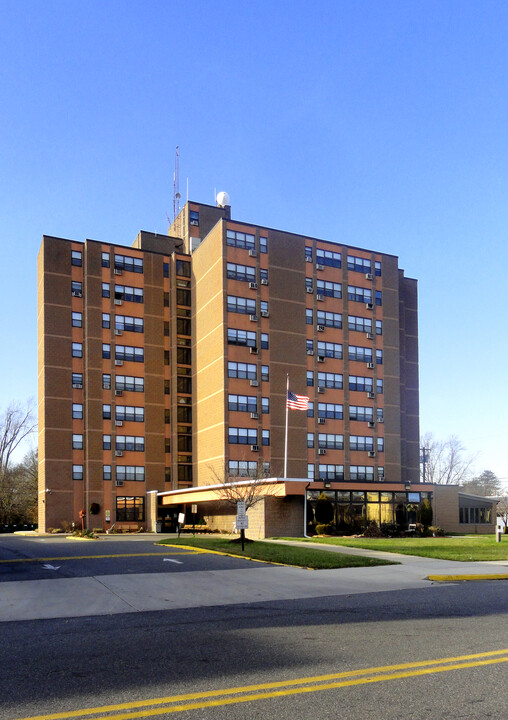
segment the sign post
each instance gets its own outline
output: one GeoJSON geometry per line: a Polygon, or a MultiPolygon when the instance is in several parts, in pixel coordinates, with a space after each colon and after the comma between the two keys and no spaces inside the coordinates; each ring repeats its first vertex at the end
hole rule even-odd
{"type": "Polygon", "coordinates": [[[246,505],[245,501],[237,501],[236,528],[240,530],[242,550],[242,552],[244,551],[245,535],[245,529],[248,529],[248,518],[246,512],[246,505]]]}

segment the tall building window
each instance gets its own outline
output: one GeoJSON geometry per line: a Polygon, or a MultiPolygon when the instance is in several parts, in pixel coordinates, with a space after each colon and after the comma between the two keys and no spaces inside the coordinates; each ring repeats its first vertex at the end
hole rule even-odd
{"type": "Polygon", "coordinates": [[[72,408],[72,418],[75,419],[83,419],[83,404],[77,403],[73,403],[72,408]]]}
{"type": "Polygon", "coordinates": [[[369,363],[372,362],[373,357],[373,353],[372,348],[362,347],[358,346],[350,345],[348,349],[349,359],[351,361],[357,361],[369,363]]]}
{"type": "Polygon", "coordinates": [[[251,299],[247,298],[228,295],[227,298],[227,308],[228,312],[232,312],[244,314],[255,315],[256,313],[256,303],[255,299],[251,299]]]}
{"type": "Polygon", "coordinates": [[[200,212],[191,210],[190,212],[189,210],[189,224],[192,226],[199,226],[199,213],[200,212]]]}
{"type": "Polygon", "coordinates": [[[103,342],[102,347],[102,357],[106,359],[110,358],[111,356],[111,345],[103,342]]]}
{"type": "Polygon", "coordinates": [[[102,377],[102,388],[105,389],[111,389],[111,375],[109,374],[103,374],[102,377]]]}
{"type": "Polygon", "coordinates": [[[325,342],[318,341],[317,346],[318,350],[317,351],[319,357],[327,357],[339,359],[342,359],[343,355],[343,348],[342,344],[337,343],[325,342]]]}
{"type": "Polygon", "coordinates": [[[257,347],[257,337],[255,332],[237,329],[228,328],[227,333],[227,340],[228,344],[235,345],[239,345],[253,347],[257,347]]]}
{"type": "Polygon", "coordinates": [[[269,366],[267,365],[262,365],[261,368],[261,380],[264,381],[269,381],[269,366]]]}
{"type": "Polygon", "coordinates": [[[247,249],[255,249],[255,236],[252,234],[242,232],[238,232],[231,230],[226,230],[226,245],[231,246],[247,249]]]}
{"type": "Polygon", "coordinates": [[[341,253],[331,251],[327,251],[320,249],[316,249],[316,265],[324,265],[337,268],[341,268],[341,253]]]}
{"type": "Polygon", "coordinates": [[[101,259],[101,263],[102,267],[110,268],[110,257],[109,252],[102,252],[101,259]]]}
{"type": "Polygon", "coordinates": [[[72,437],[72,449],[78,450],[82,450],[83,448],[83,435],[81,434],[73,434],[72,437]]]}
{"type": "Polygon", "coordinates": [[[119,285],[115,285],[114,292],[114,296],[115,300],[119,300],[139,303],[143,303],[144,299],[143,293],[143,289],[130,286],[119,285]]]}
{"type": "Polygon", "coordinates": [[[371,261],[367,259],[354,256],[348,256],[347,260],[347,264],[348,270],[357,272],[361,272],[366,274],[371,272],[371,261]]]}
{"type": "Polygon", "coordinates": [[[82,266],[82,253],[78,251],[71,251],[71,264],[74,266],[82,266]]]}
{"type": "Polygon", "coordinates": [[[83,385],[83,374],[81,373],[72,373],[72,387],[78,389],[82,389],[83,385]]]}
{"type": "Polygon", "coordinates": [[[255,364],[234,362],[228,361],[228,377],[233,378],[245,378],[255,380],[257,377],[257,369],[255,364]]]}
{"type": "Polygon", "coordinates": [[[109,404],[103,404],[103,419],[111,419],[111,405],[109,404]]]}
{"type": "Polygon", "coordinates": [[[144,362],[144,349],[137,347],[120,345],[116,345],[115,350],[115,359],[119,360],[137,362],[144,362]]]}
{"type": "Polygon", "coordinates": [[[257,400],[256,396],[248,396],[244,395],[228,394],[228,408],[230,411],[251,412],[257,412],[257,400]]]}
{"type": "Polygon", "coordinates": [[[314,386],[314,375],[313,371],[307,371],[307,375],[306,384],[308,386],[314,386]]]}
{"type": "Polygon", "coordinates": [[[107,434],[103,434],[103,449],[106,450],[111,450],[111,435],[107,434]]]}
{"type": "Polygon", "coordinates": [[[368,318],[353,316],[348,316],[348,326],[349,330],[368,333],[372,333],[372,319],[368,318]]]}
{"type": "Polygon", "coordinates": [[[72,479],[75,480],[82,480],[83,478],[83,465],[73,465],[72,468],[72,479]]]}
{"type": "Polygon", "coordinates": [[[270,444],[270,430],[266,429],[267,430],[262,430],[262,445],[265,446],[269,446],[270,444]]]}
{"type": "Polygon", "coordinates": [[[115,409],[115,420],[120,421],[125,421],[144,422],[144,407],[124,406],[117,405],[115,409]]]}
{"type": "Polygon", "coordinates": [[[72,326],[75,327],[82,327],[82,313],[80,312],[72,312],[72,326]]]}
{"type": "Polygon", "coordinates": [[[257,429],[253,428],[245,428],[229,427],[228,432],[228,441],[230,444],[257,445],[257,429]]]}
{"type": "Polygon", "coordinates": [[[132,316],[116,315],[115,318],[115,329],[117,330],[135,332],[139,333],[143,333],[144,329],[144,322],[143,318],[133,317],[132,316]]]}
{"type": "Polygon", "coordinates": [[[373,451],[374,445],[374,438],[370,436],[362,436],[350,435],[350,451],[373,451]]]}
{"type": "Polygon", "coordinates": [[[260,253],[264,253],[263,254],[268,252],[267,243],[267,238],[262,236],[260,236],[259,241],[259,245],[260,253]]]}
{"type": "Polygon", "coordinates": [[[72,281],[71,284],[71,295],[75,297],[82,297],[82,283],[77,281],[72,281]]]}
{"type": "Polygon", "coordinates": [[[306,324],[308,324],[312,325],[313,323],[313,310],[307,308],[306,311],[306,324]]]}
{"type": "Polygon", "coordinates": [[[233,476],[244,477],[256,477],[258,473],[258,465],[257,461],[244,461],[230,460],[228,464],[228,469],[229,475],[233,476]]]}
{"type": "Polygon", "coordinates": [[[108,283],[102,283],[102,297],[109,298],[110,296],[110,284],[108,283]]]}
{"type": "Polygon", "coordinates": [[[145,478],[145,470],[144,466],[130,466],[116,465],[116,480],[124,481],[131,481],[144,482],[145,478]]]}
{"type": "Polygon", "coordinates": [[[352,286],[348,286],[348,300],[357,302],[366,303],[372,303],[372,290],[367,288],[352,286]]]}
{"type": "Polygon", "coordinates": [[[342,314],[340,313],[327,312],[321,311],[317,311],[316,316],[318,325],[326,326],[327,327],[342,328],[342,314]]]}
{"type": "Polygon", "coordinates": [[[316,285],[316,291],[317,295],[328,296],[326,297],[342,298],[342,285],[339,283],[328,281],[317,280],[316,285]]]}
{"type": "Polygon", "coordinates": [[[82,343],[73,342],[72,345],[72,357],[81,358],[83,357],[83,354],[82,343]]]}
{"type": "Polygon", "coordinates": [[[314,448],[314,433],[308,432],[307,435],[307,447],[310,448],[314,448]]]}
{"type": "Polygon", "coordinates": [[[115,254],[114,259],[114,265],[115,269],[123,270],[131,272],[139,273],[143,273],[143,262],[142,258],[138,258],[129,256],[119,255],[115,254]]]}
{"type": "MultiPolygon", "coordinates": [[[[127,376],[121,375],[116,375],[115,380],[115,390],[126,391],[140,392],[144,392],[144,378],[142,377],[127,376]]],[[[102,376],[105,377],[109,377],[109,384],[111,384],[110,376],[102,376]]]]}
{"type": "Polygon", "coordinates": [[[344,436],[339,434],[319,433],[318,436],[318,447],[321,449],[331,449],[344,450],[344,436]]]}
{"type": "Polygon", "coordinates": [[[320,480],[335,481],[342,481],[344,478],[344,465],[320,464],[318,468],[318,476],[320,480]]]}
{"type": "Polygon", "coordinates": [[[268,333],[261,333],[260,339],[261,341],[261,348],[264,349],[268,349],[269,347],[269,337],[268,333]]]}
{"type": "Polygon", "coordinates": [[[143,436],[129,436],[117,435],[115,442],[115,450],[120,451],[124,451],[143,452],[145,448],[145,440],[143,436]]]}
{"type": "Polygon", "coordinates": [[[351,405],[349,409],[349,419],[353,421],[354,420],[362,422],[373,422],[373,408],[371,407],[357,406],[351,405]]]}
{"type": "Polygon", "coordinates": [[[104,465],[103,468],[103,481],[107,481],[112,479],[111,466],[112,465],[104,465]]]}
{"type": "Polygon", "coordinates": [[[351,481],[357,480],[374,481],[374,468],[367,466],[361,466],[351,465],[349,473],[351,481]]]}
{"type": "Polygon", "coordinates": [[[102,313],[102,327],[108,329],[111,327],[110,313],[102,313]]]}
{"type": "Polygon", "coordinates": [[[343,419],[343,404],[325,403],[318,403],[318,417],[328,419],[343,419]]]}
{"type": "Polygon", "coordinates": [[[343,375],[341,374],[326,372],[318,372],[318,378],[317,383],[318,387],[322,387],[336,389],[343,389],[343,375]]]}
{"type": "Polygon", "coordinates": [[[178,259],[176,261],[176,275],[185,277],[190,278],[191,276],[191,266],[190,262],[178,259]]]}
{"type": "Polygon", "coordinates": [[[308,261],[312,262],[313,257],[312,248],[313,247],[306,246],[305,249],[305,260],[308,261]]]}
{"type": "Polygon", "coordinates": [[[255,267],[242,265],[228,262],[226,270],[227,278],[246,282],[255,282],[256,278],[256,271],[255,267]]]}
{"type": "Polygon", "coordinates": [[[351,391],[372,392],[373,390],[373,378],[369,377],[365,377],[350,375],[349,378],[349,388],[351,391]]]}
{"type": "Polygon", "coordinates": [[[262,397],[262,413],[267,415],[270,411],[270,399],[267,397],[262,397]]]}
{"type": "Polygon", "coordinates": [[[312,462],[307,465],[307,478],[312,481],[315,479],[315,466],[312,462]]]}

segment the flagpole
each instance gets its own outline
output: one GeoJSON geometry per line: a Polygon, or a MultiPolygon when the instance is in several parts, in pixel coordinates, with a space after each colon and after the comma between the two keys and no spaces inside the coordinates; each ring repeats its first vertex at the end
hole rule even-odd
{"type": "Polygon", "coordinates": [[[285,439],[284,462],[284,479],[288,478],[287,477],[287,457],[288,435],[288,403],[289,381],[289,373],[287,373],[286,401],[286,406],[285,429],[285,439]]]}

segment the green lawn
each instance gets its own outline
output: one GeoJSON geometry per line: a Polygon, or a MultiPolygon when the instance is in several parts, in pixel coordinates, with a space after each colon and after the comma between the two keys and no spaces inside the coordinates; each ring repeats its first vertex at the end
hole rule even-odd
{"type": "Polygon", "coordinates": [[[343,554],[342,553],[325,551],[315,548],[311,548],[273,544],[260,541],[246,542],[244,553],[239,542],[221,536],[205,537],[186,536],[179,539],[167,539],[159,541],[159,545],[182,545],[211,550],[252,559],[275,563],[317,569],[360,567],[397,564],[383,560],[343,554]]]}
{"type": "MultiPolygon", "coordinates": [[[[316,537],[305,541],[314,544],[329,544],[389,552],[451,560],[464,561],[508,560],[508,536],[503,536],[501,543],[496,543],[494,534],[485,536],[458,536],[439,538],[363,538],[341,537],[316,537]]],[[[303,538],[279,538],[283,539],[304,540],[303,538]]]]}

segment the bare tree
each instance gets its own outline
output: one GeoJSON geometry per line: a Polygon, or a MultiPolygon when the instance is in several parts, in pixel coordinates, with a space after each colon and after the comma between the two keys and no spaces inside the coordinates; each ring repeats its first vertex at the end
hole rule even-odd
{"type": "Polygon", "coordinates": [[[504,494],[499,501],[497,507],[497,516],[501,518],[504,524],[505,532],[508,525],[508,495],[504,494]]]}
{"type": "Polygon", "coordinates": [[[12,459],[13,453],[18,449],[22,442],[28,438],[36,429],[37,425],[34,414],[34,401],[28,401],[25,408],[17,403],[11,403],[0,417],[0,477],[7,470],[12,459]]]}
{"type": "Polygon", "coordinates": [[[448,485],[463,485],[471,478],[474,456],[466,454],[466,450],[459,438],[453,435],[443,441],[435,439],[432,433],[427,433],[421,439],[421,447],[425,449],[426,460],[425,465],[425,481],[430,483],[448,485]]]}
{"type": "MultiPolygon", "coordinates": [[[[262,462],[258,462],[255,468],[248,473],[247,476],[233,476],[225,468],[221,475],[215,468],[211,467],[210,470],[216,486],[215,491],[219,499],[231,506],[236,508],[238,502],[244,502],[246,511],[257,504],[267,496],[275,494],[275,486],[267,487],[266,480],[270,476],[269,469],[262,462]]],[[[242,550],[244,550],[245,534],[245,529],[240,529],[240,539],[242,550]]]]}
{"type": "Polygon", "coordinates": [[[238,502],[245,502],[246,511],[262,500],[268,494],[266,486],[266,480],[269,476],[269,472],[262,463],[258,463],[255,469],[249,472],[247,476],[233,476],[225,470],[221,475],[215,468],[209,468],[214,479],[214,484],[221,485],[215,491],[218,496],[229,505],[236,507],[238,502]]]}

